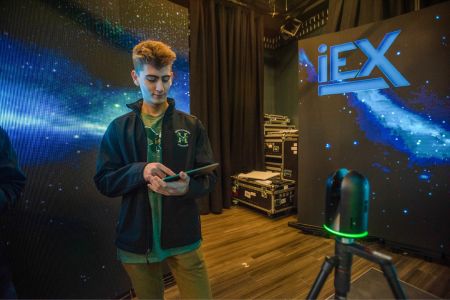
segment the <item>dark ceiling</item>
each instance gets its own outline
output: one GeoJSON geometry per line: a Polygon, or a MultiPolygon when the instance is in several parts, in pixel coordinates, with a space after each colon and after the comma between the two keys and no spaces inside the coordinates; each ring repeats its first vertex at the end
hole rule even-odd
{"type": "Polygon", "coordinates": [[[239,2],[244,3],[248,5],[253,8],[260,13],[274,17],[278,17],[295,16],[316,6],[325,1],[326,0],[261,0],[243,0],[239,1],[227,0],[233,2],[239,2]]]}
{"type": "MultiPolygon", "coordinates": [[[[326,9],[328,5],[328,0],[217,0],[232,5],[236,5],[246,7],[252,9],[256,12],[264,16],[265,37],[275,37],[280,35],[280,27],[290,18],[296,18],[301,21],[304,21],[312,15],[318,12],[318,11],[326,9]]],[[[170,1],[186,7],[189,7],[189,0],[172,0],[170,1]]]]}
{"type": "MultiPolygon", "coordinates": [[[[304,22],[313,15],[327,8],[328,4],[328,0],[242,0],[242,2],[248,3],[256,11],[264,15],[265,37],[274,37],[280,35],[280,28],[287,20],[295,18],[302,22],[304,22]]],[[[234,0],[230,2],[235,2],[234,0]]]]}

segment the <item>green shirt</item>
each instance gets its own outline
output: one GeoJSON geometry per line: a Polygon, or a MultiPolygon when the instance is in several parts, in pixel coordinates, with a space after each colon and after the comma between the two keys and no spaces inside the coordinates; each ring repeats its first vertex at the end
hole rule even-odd
{"type": "MultiPolygon", "coordinates": [[[[161,194],[153,192],[149,188],[148,192],[152,215],[153,229],[153,246],[151,251],[147,254],[138,254],[118,249],[118,259],[123,263],[152,263],[162,261],[168,257],[188,252],[197,249],[200,245],[200,241],[194,243],[186,246],[176,248],[166,249],[161,249],[161,225],[162,199],[161,194]]],[[[159,116],[153,116],[141,113],[141,116],[144,124],[148,142],[147,155],[147,162],[162,162],[161,143],[161,133],[163,114],[159,116]]]]}

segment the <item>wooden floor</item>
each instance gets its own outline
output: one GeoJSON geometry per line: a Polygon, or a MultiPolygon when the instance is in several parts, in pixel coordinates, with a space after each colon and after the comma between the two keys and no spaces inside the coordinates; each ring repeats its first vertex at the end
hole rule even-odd
{"type": "MultiPolygon", "coordinates": [[[[220,215],[209,214],[201,217],[204,241],[202,246],[211,282],[213,297],[217,299],[277,299],[281,298],[290,299],[304,299],[308,293],[319,271],[325,256],[334,254],[334,240],[300,233],[297,229],[288,226],[288,221],[296,221],[295,215],[276,220],[270,219],[261,214],[243,207],[236,206],[226,210],[220,215]]],[[[446,299],[450,298],[450,267],[429,262],[402,254],[396,254],[388,251],[377,244],[373,244],[369,247],[392,256],[400,279],[435,295],[446,299]]],[[[369,268],[378,266],[358,257],[354,257],[352,268],[352,279],[356,278],[366,272],[369,268]]],[[[318,297],[323,300],[334,292],[331,274],[318,297]]],[[[174,286],[166,290],[165,299],[175,299],[179,298],[178,288],[174,286]]]]}

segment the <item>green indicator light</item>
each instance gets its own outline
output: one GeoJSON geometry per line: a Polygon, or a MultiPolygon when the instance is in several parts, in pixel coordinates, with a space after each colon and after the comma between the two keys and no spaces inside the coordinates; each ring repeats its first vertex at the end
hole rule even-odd
{"type": "Polygon", "coordinates": [[[364,237],[368,235],[368,231],[366,231],[362,233],[354,234],[348,233],[344,233],[336,231],[333,230],[328,227],[324,224],[323,227],[330,233],[337,236],[349,238],[360,238],[364,237]]]}

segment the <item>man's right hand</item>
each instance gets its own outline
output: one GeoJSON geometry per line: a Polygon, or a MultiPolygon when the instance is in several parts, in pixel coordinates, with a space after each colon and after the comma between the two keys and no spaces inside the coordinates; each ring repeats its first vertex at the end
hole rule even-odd
{"type": "Polygon", "coordinates": [[[149,182],[152,176],[157,176],[162,179],[166,177],[167,176],[171,176],[176,175],[172,170],[160,163],[148,163],[145,167],[143,172],[143,176],[146,181],[149,182]]]}

